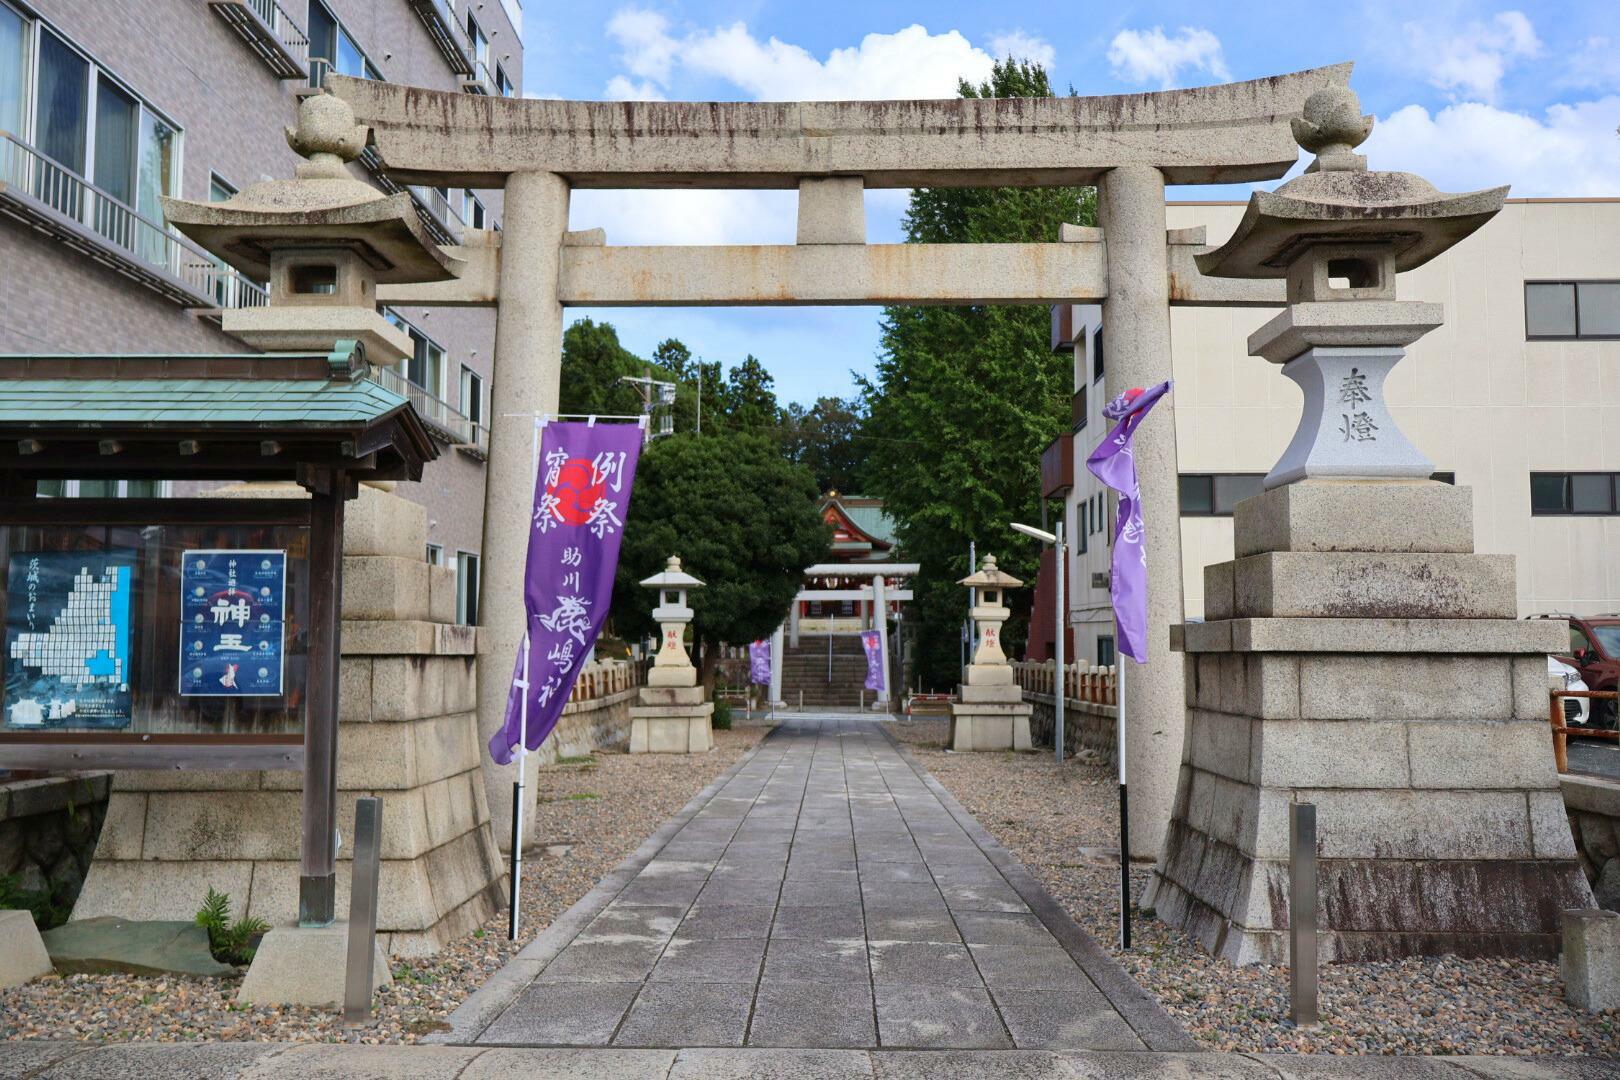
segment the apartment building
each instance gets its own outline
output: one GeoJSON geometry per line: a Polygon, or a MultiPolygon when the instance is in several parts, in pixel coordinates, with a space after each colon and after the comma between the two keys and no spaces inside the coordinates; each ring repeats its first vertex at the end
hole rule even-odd
{"type": "MultiPolygon", "coordinates": [[[[258,180],[290,176],[299,159],[283,139],[303,96],[316,92],[329,72],[478,94],[517,95],[523,83],[522,11],[512,0],[0,0],[0,353],[236,353],[247,347],[218,328],[222,309],[265,304],[266,290],[193,245],[163,222],[160,196],[221,200],[258,180]]],[[[460,570],[461,618],[475,623],[494,318],[491,310],[400,307],[383,312],[414,339],[414,356],[377,377],[412,400],[446,450],[419,483],[401,485],[401,493],[428,508],[429,558],[460,570]]],[[[390,193],[408,189],[425,227],[440,243],[458,243],[467,229],[499,229],[501,192],[422,187],[402,188],[382,175],[373,151],[350,168],[390,193]]],[[[150,482],[69,482],[54,484],[46,495],[165,495],[150,482]]]]}
{"type": "MultiPolygon", "coordinates": [[[[1446,324],[1411,346],[1385,384],[1391,411],[1409,439],[1434,462],[1437,479],[1472,487],[1477,550],[1516,555],[1520,614],[1620,612],[1620,255],[1620,199],[1510,199],[1502,212],[1481,230],[1430,264],[1401,276],[1400,296],[1444,304],[1446,324]]],[[[1172,353],[1186,616],[1203,616],[1203,567],[1233,558],[1232,506],[1255,493],[1296,430],[1302,393],[1273,363],[1246,355],[1245,339],[1278,308],[1172,308],[1172,353]]],[[[1074,351],[1073,431],[1054,441],[1043,456],[1043,494],[1062,501],[1072,548],[1068,610],[1073,653],[1081,662],[1112,663],[1114,642],[1107,586],[1112,534],[1112,501],[1083,464],[1109,426],[1100,409],[1121,389],[1107,382],[1106,335],[1097,306],[1078,306],[1054,319],[1056,347],[1074,351]]],[[[1169,228],[1205,227],[1211,244],[1224,243],[1241,217],[1241,203],[1169,203],[1169,228]]],[[[1049,656],[1049,621],[1034,653],[1049,656]]]]}

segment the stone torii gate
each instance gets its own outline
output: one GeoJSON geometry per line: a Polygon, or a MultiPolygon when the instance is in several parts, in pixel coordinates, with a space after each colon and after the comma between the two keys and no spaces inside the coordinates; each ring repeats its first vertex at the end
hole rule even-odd
{"type": "MultiPolygon", "coordinates": [[[[1204,246],[1201,229],[1166,234],[1165,186],[1274,180],[1295,163],[1298,152],[1288,125],[1312,92],[1349,81],[1349,63],[1250,81],[1178,91],[1098,97],[777,103],[594,102],[511,99],[451,93],[333,76],[327,86],[354,111],[389,174],[401,182],[505,189],[504,233],[472,233],[454,253],[467,267],[454,282],[379,287],[380,303],[498,306],[483,556],[486,582],[479,650],[491,658],[479,666],[480,729],[487,735],[502,721],[509,666],[522,635],[521,580],[529,510],[529,415],[556,410],[565,306],[984,304],[1101,303],[1109,348],[1108,390],[1158,382],[1171,374],[1171,304],[1283,304],[1280,282],[1205,279],[1192,260],[1204,246]],[[1060,243],[868,245],[865,238],[864,188],[1090,185],[1100,187],[1100,229],[1067,227],[1060,243]],[[799,192],[797,244],[753,246],[609,246],[601,230],[568,231],[569,192],[573,188],[796,188],[799,192]]],[[[1156,856],[1169,819],[1183,737],[1183,670],[1163,631],[1152,635],[1149,662],[1133,684],[1134,721],[1128,732],[1134,854],[1156,856]]],[[[1149,530],[1151,625],[1164,628],[1183,619],[1174,419],[1165,415],[1138,436],[1136,451],[1149,530]]],[[[485,775],[493,812],[500,818],[510,811],[506,778],[485,775]]]]}

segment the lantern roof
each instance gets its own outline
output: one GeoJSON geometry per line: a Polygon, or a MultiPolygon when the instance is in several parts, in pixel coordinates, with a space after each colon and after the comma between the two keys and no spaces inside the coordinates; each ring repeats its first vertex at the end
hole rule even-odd
{"type": "Polygon", "coordinates": [[[1024,582],[998,568],[995,555],[986,555],[982,561],[981,568],[975,573],[959,581],[959,585],[980,588],[995,588],[1004,589],[1021,587],[1024,582]]]}
{"type": "Polygon", "coordinates": [[[641,581],[640,584],[645,587],[659,589],[674,588],[691,589],[704,587],[705,583],[681,569],[681,562],[678,556],[670,556],[664,570],[641,581]]]}
{"type": "Polygon", "coordinates": [[[1295,138],[1304,149],[1318,154],[1306,172],[1271,192],[1255,191],[1235,232],[1223,246],[1195,256],[1199,270],[1207,276],[1238,278],[1282,278],[1305,250],[1317,244],[1392,244],[1398,273],[1421,266],[1473,233],[1500,210],[1508,192],[1506,186],[1459,194],[1443,193],[1419,176],[1402,172],[1369,171],[1365,156],[1352,152],[1370,134],[1375,117],[1361,114],[1358,97],[1346,86],[1332,86],[1315,91],[1305,102],[1302,116],[1291,121],[1295,138]]]}

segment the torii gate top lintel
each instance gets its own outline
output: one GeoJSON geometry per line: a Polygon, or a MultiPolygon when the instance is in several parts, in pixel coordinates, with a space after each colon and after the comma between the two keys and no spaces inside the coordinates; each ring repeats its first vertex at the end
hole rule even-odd
{"type": "Polygon", "coordinates": [[[936,186],[1049,186],[1090,183],[1112,167],[1151,164],[1172,184],[1245,182],[1280,177],[1299,154],[1288,124],[1314,90],[1348,83],[1352,64],[1346,63],[1258,79],[1182,90],[1091,97],[800,102],[609,102],[506,98],[439,91],[332,75],[327,84],[368,127],[389,174],[407,182],[499,187],[512,172],[556,172],[576,188],[793,188],[808,177],[861,176],[867,188],[936,186]]]}

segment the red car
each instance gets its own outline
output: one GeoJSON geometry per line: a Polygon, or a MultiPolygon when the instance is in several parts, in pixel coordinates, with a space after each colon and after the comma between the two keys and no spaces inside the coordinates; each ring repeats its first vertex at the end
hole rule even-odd
{"type": "MultiPolygon", "coordinates": [[[[1595,691],[1612,691],[1620,689],[1620,614],[1581,616],[1563,613],[1531,616],[1535,618],[1561,619],[1569,623],[1570,651],[1559,658],[1578,669],[1588,688],[1595,691]]],[[[1613,729],[1617,726],[1617,700],[1594,700],[1592,714],[1595,726],[1613,729]]]]}

